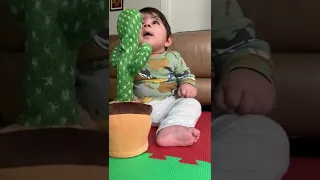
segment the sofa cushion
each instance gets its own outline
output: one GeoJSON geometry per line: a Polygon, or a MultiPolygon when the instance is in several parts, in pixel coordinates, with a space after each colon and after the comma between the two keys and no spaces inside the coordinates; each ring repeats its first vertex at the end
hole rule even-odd
{"type": "Polygon", "coordinates": [[[320,1],[312,0],[299,1],[277,0],[238,0],[239,3],[243,10],[245,16],[253,20],[258,35],[268,42],[270,43],[273,51],[299,52],[311,52],[320,51],[319,41],[320,43],[320,24],[316,21],[319,11],[320,1]]]}
{"type": "Polygon", "coordinates": [[[4,6],[4,0],[0,1],[0,22],[1,26],[0,31],[0,48],[1,50],[12,51],[20,50],[24,49],[25,43],[25,29],[23,25],[18,23],[14,21],[10,14],[4,6]]]}
{"type": "Polygon", "coordinates": [[[23,100],[22,91],[22,84],[25,70],[26,66],[25,57],[25,52],[10,53],[2,52],[0,50],[0,82],[1,86],[0,91],[0,114],[4,120],[9,121],[6,123],[13,122],[19,116],[22,111],[22,104],[23,100]]]}
{"type": "Polygon", "coordinates": [[[319,69],[320,65],[320,54],[306,53],[293,54],[289,53],[274,53],[273,58],[275,62],[274,75],[274,79],[277,92],[277,105],[273,113],[272,117],[282,125],[291,136],[320,136],[320,120],[319,122],[320,113],[319,109],[320,105],[320,96],[318,95],[320,91],[320,81],[316,80],[320,78],[320,73],[319,69]]]}

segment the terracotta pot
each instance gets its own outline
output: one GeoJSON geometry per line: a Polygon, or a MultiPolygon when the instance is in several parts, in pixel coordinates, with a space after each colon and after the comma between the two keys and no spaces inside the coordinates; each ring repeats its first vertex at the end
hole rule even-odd
{"type": "Polygon", "coordinates": [[[136,156],[141,154],[145,152],[148,148],[148,136],[151,128],[152,120],[151,114],[152,110],[152,106],[144,104],[132,102],[119,102],[114,103],[110,103],[109,106],[109,156],[117,158],[127,158],[136,156]]]}

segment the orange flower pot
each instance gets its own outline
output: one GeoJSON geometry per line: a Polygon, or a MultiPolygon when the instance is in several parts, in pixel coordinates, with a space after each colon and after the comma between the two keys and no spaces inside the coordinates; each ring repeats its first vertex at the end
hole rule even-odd
{"type": "Polygon", "coordinates": [[[148,148],[148,136],[151,128],[152,120],[151,114],[152,110],[152,106],[144,104],[132,102],[115,102],[109,104],[109,156],[117,158],[128,158],[132,157],[137,156],[145,152],[148,148]]]}

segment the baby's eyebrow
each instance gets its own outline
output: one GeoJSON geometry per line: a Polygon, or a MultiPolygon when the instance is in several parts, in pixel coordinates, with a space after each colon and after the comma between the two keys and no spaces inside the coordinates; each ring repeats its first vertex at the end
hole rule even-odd
{"type": "Polygon", "coordinates": [[[162,22],[160,18],[159,17],[155,17],[155,19],[161,22],[162,22]]]}
{"type": "MultiPolygon", "coordinates": [[[[155,15],[149,17],[149,18],[155,20],[160,21],[158,22],[162,22],[160,18],[157,16],[153,16],[155,15]]],[[[148,19],[148,17],[147,18],[143,18],[143,20],[148,19]]]]}
{"type": "Polygon", "coordinates": [[[156,20],[160,21],[162,20],[158,17],[160,16],[154,16],[156,15],[150,17],[153,19],[157,19],[156,20]]]}
{"type": "Polygon", "coordinates": [[[160,22],[161,23],[162,23],[161,19],[157,16],[153,16],[155,17],[152,17],[152,19],[160,22]]]}

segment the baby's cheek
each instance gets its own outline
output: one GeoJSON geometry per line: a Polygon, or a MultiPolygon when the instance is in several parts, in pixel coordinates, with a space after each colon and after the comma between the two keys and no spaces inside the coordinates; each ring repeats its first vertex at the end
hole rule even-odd
{"type": "Polygon", "coordinates": [[[139,40],[139,41],[140,46],[143,42],[144,43],[143,37],[140,35],[139,40]]]}
{"type": "Polygon", "coordinates": [[[140,39],[143,35],[142,34],[142,28],[140,31],[139,37],[140,35],[140,39]]]}

